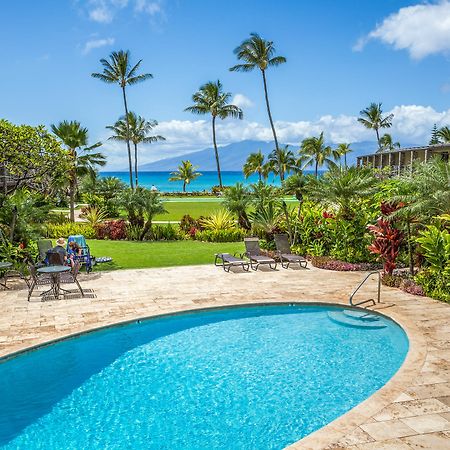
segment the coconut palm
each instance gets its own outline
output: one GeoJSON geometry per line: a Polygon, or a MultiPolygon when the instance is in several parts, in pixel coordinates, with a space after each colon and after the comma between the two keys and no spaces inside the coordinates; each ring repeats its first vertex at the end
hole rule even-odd
{"type": "Polygon", "coordinates": [[[333,155],[333,151],[331,147],[324,144],[324,134],[322,131],[319,137],[312,137],[304,139],[301,144],[300,153],[300,157],[303,162],[303,168],[314,164],[314,169],[315,177],[318,178],[318,169],[326,164],[330,167],[336,166],[333,160],[337,155],[333,155]]]}
{"type": "Polygon", "coordinates": [[[88,129],[81,126],[80,122],[74,121],[62,121],[57,125],[51,124],[51,131],[62,141],[69,151],[70,167],[68,174],[70,219],[71,221],[75,221],[75,200],[78,184],[78,177],[89,174],[95,174],[95,166],[105,166],[106,160],[102,153],[92,153],[92,151],[103,144],[98,142],[88,147],[88,129]]]}
{"type": "Polygon", "coordinates": [[[244,63],[235,65],[228,70],[235,71],[248,72],[258,68],[261,72],[263,80],[264,91],[267,111],[275,143],[275,149],[279,149],[276,132],[271,113],[268,95],[266,75],[266,70],[270,67],[274,67],[286,62],[286,58],[282,56],[274,56],[275,52],[275,48],[272,41],[265,40],[256,33],[251,33],[249,38],[243,41],[234,51],[235,55],[244,63]]]}
{"type": "Polygon", "coordinates": [[[129,118],[126,94],[126,86],[133,85],[154,77],[151,73],[141,74],[137,74],[138,70],[142,61],[140,59],[133,67],[130,61],[130,52],[121,50],[119,51],[115,51],[110,54],[109,59],[101,59],[100,62],[103,67],[103,73],[91,73],[92,77],[99,79],[105,83],[114,84],[119,84],[122,90],[125,114],[126,128],[127,132],[126,137],[129,165],[130,186],[133,190],[132,160],[130,142],[129,118]]]}
{"type": "Polygon", "coordinates": [[[292,151],[290,150],[288,144],[283,148],[277,148],[272,151],[269,156],[269,161],[271,161],[274,173],[280,176],[281,183],[285,178],[285,173],[288,173],[295,167],[296,163],[294,155],[292,151]]]}
{"type": "Polygon", "coordinates": [[[135,184],[136,188],[138,185],[138,144],[145,143],[151,143],[165,140],[164,136],[156,135],[149,135],[158,124],[157,120],[152,120],[148,121],[144,118],[131,111],[128,114],[128,126],[125,116],[121,116],[117,122],[112,126],[105,127],[115,133],[108,138],[117,141],[127,141],[129,135],[129,139],[133,143],[134,147],[135,184]],[[126,131],[129,130],[129,134],[126,131]]]}
{"type": "Polygon", "coordinates": [[[238,106],[227,103],[231,97],[231,93],[223,92],[222,85],[218,79],[217,82],[209,82],[201,86],[199,90],[192,97],[194,104],[184,110],[200,115],[211,114],[212,118],[212,126],[213,142],[215,154],[219,183],[220,188],[223,188],[220,167],[219,157],[216,139],[216,118],[225,119],[229,117],[243,119],[243,112],[238,106]]]}
{"type": "Polygon", "coordinates": [[[390,114],[383,118],[382,111],[382,103],[371,103],[368,107],[360,112],[361,117],[358,118],[358,121],[368,129],[374,129],[376,133],[378,146],[381,151],[382,147],[380,141],[379,130],[383,128],[390,128],[392,125],[393,114],[390,114]]]}
{"type": "Polygon", "coordinates": [[[247,230],[251,229],[251,225],[247,213],[248,208],[251,202],[251,198],[249,192],[245,186],[241,183],[236,183],[236,185],[228,188],[225,192],[223,206],[238,217],[238,222],[241,227],[247,230]]]}
{"type": "Polygon", "coordinates": [[[340,143],[342,144],[339,144],[336,150],[339,157],[339,160],[343,155],[344,159],[344,167],[347,168],[347,160],[346,155],[351,152],[353,151],[350,147],[350,145],[345,143],[340,143]]]}
{"type": "Polygon", "coordinates": [[[399,142],[393,142],[392,136],[390,134],[386,133],[380,138],[380,143],[382,148],[381,151],[386,151],[384,150],[390,151],[394,150],[396,148],[400,148],[401,146],[399,142]]]}
{"type": "Polygon", "coordinates": [[[447,126],[443,126],[445,127],[440,128],[437,133],[437,137],[438,137],[440,142],[438,143],[446,143],[450,142],[450,128],[447,126]]]}
{"type": "Polygon", "coordinates": [[[183,192],[186,192],[186,186],[193,180],[194,180],[203,174],[195,170],[199,167],[193,165],[189,160],[182,160],[179,166],[177,171],[171,173],[171,178],[170,176],[169,181],[183,181],[183,192]]]}
{"type": "Polygon", "coordinates": [[[246,161],[243,167],[243,171],[245,178],[247,178],[254,173],[258,173],[259,181],[262,181],[264,164],[264,156],[260,149],[257,153],[252,153],[248,156],[246,161]]]}

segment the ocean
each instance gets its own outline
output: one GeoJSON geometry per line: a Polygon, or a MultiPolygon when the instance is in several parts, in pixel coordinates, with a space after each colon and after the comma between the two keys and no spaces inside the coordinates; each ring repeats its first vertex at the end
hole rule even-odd
{"type": "MultiPolygon", "coordinates": [[[[153,185],[161,192],[181,192],[183,185],[182,181],[171,182],[169,180],[171,172],[167,171],[144,171],[139,173],[139,185],[143,187],[149,188],[153,185]]],[[[216,171],[203,171],[201,176],[191,182],[186,189],[187,192],[209,191],[214,186],[218,185],[218,177],[216,171]]],[[[246,179],[241,171],[222,171],[222,181],[225,186],[230,186],[240,182],[247,185],[258,181],[258,176],[255,174],[246,179]]],[[[117,177],[129,185],[129,176],[128,172],[106,172],[100,172],[100,177],[117,177]]],[[[268,179],[268,183],[278,186],[280,185],[280,178],[271,174],[268,179]]]]}

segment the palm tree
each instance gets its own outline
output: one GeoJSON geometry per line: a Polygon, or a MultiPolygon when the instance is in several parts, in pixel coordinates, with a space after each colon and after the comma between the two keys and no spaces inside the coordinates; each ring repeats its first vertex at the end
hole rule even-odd
{"type": "Polygon", "coordinates": [[[381,150],[381,151],[385,151],[386,150],[391,151],[395,149],[396,148],[400,148],[401,146],[399,142],[393,142],[392,136],[390,134],[386,133],[380,138],[381,150]]]}
{"type": "Polygon", "coordinates": [[[78,177],[95,173],[95,166],[103,166],[107,163],[104,155],[100,153],[90,153],[103,144],[98,142],[88,147],[88,132],[87,128],[81,127],[80,123],[76,121],[63,121],[57,125],[51,124],[52,132],[59,138],[69,150],[70,166],[68,175],[69,189],[70,219],[73,223],[75,219],[75,199],[78,183],[78,177]]]}
{"type": "Polygon", "coordinates": [[[232,94],[227,92],[223,92],[222,85],[219,80],[216,82],[208,82],[200,87],[199,91],[193,94],[192,99],[195,104],[187,108],[184,110],[200,115],[211,114],[212,118],[212,124],[213,142],[220,188],[223,188],[216,138],[216,118],[224,119],[229,117],[243,119],[243,113],[240,108],[232,104],[227,104],[232,94]]]}
{"type": "Polygon", "coordinates": [[[130,62],[130,52],[121,50],[110,53],[109,60],[105,59],[101,59],[100,62],[103,67],[103,73],[91,73],[92,77],[99,79],[105,83],[114,84],[119,84],[122,90],[125,113],[126,127],[127,132],[126,137],[129,165],[130,186],[133,190],[132,160],[130,144],[130,131],[128,110],[126,94],[126,86],[133,85],[154,77],[151,73],[141,74],[136,74],[142,61],[141,59],[133,67],[130,62]]]}
{"type": "Polygon", "coordinates": [[[438,137],[440,141],[439,143],[446,143],[450,142],[450,128],[447,126],[443,126],[445,127],[440,128],[437,133],[437,137],[438,137]]]}
{"type": "Polygon", "coordinates": [[[107,126],[106,128],[111,130],[115,133],[109,139],[117,141],[127,141],[127,136],[129,135],[129,140],[133,143],[134,147],[135,183],[135,187],[138,187],[138,144],[143,143],[151,143],[165,140],[164,136],[156,135],[148,136],[159,123],[155,120],[148,121],[144,118],[131,111],[128,114],[128,127],[126,118],[122,115],[119,119],[113,126],[107,126]],[[130,130],[128,135],[127,130],[130,130]]]}
{"type": "Polygon", "coordinates": [[[182,160],[179,166],[177,171],[171,173],[171,178],[170,176],[169,181],[183,181],[183,192],[186,192],[186,186],[193,180],[194,180],[203,174],[195,170],[199,167],[195,166],[195,168],[189,160],[182,160]]]}
{"type": "Polygon", "coordinates": [[[367,168],[362,168],[350,167],[345,170],[340,170],[336,167],[332,167],[324,176],[319,179],[315,179],[309,184],[307,189],[310,198],[326,206],[338,207],[338,214],[345,220],[351,220],[354,216],[355,211],[358,209],[363,201],[371,198],[377,189],[377,180],[371,170],[367,168]]]}
{"type": "Polygon", "coordinates": [[[333,156],[333,152],[331,147],[324,144],[324,134],[322,131],[319,137],[312,137],[304,139],[301,144],[300,153],[301,160],[304,160],[303,168],[308,166],[314,164],[314,168],[315,177],[318,178],[318,168],[326,164],[329,166],[335,166],[334,161],[330,158],[335,158],[336,155],[333,156]]]}
{"type": "Polygon", "coordinates": [[[277,66],[286,62],[286,58],[282,56],[274,56],[275,52],[275,48],[272,41],[268,41],[262,38],[256,33],[251,33],[249,38],[243,41],[234,51],[234,52],[238,59],[243,61],[243,63],[235,65],[228,70],[233,71],[249,72],[256,68],[260,69],[262,76],[267,110],[275,144],[275,149],[279,149],[277,137],[271,113],[268,95],[266,75],[266,70],[272,66],[277,66]]]}
{"type": "Polygon", "coordinates": [[[377,138],[377,142],[380,150],[382,149],[380,139],[379,133],[379,129],[384,128],[390,128],[392,125],[393,113],[383,118],[382,111],[382,103],[371,103],[369,107],[359,112],[362,117],[358,118],[358,122],[359,122],[367,128],[375,130],[377,138]]]}
{"type": "Polygon", "coordinates": [[[247,178],[254,173],[258,173],[260,183],[262,181],[264,164],[264,156],[260,149],[257,153],[252,153],[248,156],[246,161],[243,167],[243,171],[245,178],[247,178]]]}
{"type": "Polygon", "coordinates": [[[251,229],[251,225],[247,214],[247,210],[251,202],[251,198],[249,192],[242,183],[236,183],[236,185],[228,188],[225,192],[223,206],[238,217],[238,222],[241,227],[247,230],[251,229]]]}
{"type": "Polygon", "coordinates": [[[283,148],[277,148],[270,153],[269,159],[272,163],[273,171],[280,176],[281,183],[285,178],[285,172],[289,173],[296,164],[295,158],[293,152],[290,150],[288,144],[283,148]]]}
{"type": "Polygon", "coordinates": [[[340,143],[342,144],[339,144],[336,150],[339,157],[339,160],[343,155],[344,159],[344,167],[347,168],[347,162],[346,155],[351,152],[353,151],[350,147],[350,145],[345,143],[340,143]]]}
{"type": "Polygon", "coordinates": [[[143,241],[147,233],[152,229],[153,218],[157,215],[169,213],[164,207],[164,206],[158,193],[157,192],[153,192],[147,189],[143,189],[141,198],[143,211],[146,218],[143,229],[140,236],[140,240],[143,241]]]}

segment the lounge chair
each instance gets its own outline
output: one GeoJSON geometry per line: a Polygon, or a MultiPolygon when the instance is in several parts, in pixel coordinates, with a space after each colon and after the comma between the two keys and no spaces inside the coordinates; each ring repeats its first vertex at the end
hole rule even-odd
{"type": "Polygon", "coordinates": [[[258,238],[244,238],[245,248],[246,246],[246,251],[244,254],[250,261],[250,265],[252,269],[256,271],[261,264],[265,265],[269,265],[270,268],[274,270],[276,269],[277,265],[276,261],[272,258],[268,256],[263,254],[260,248],[258,238]]]}
{"type": "Polygon", "coordinates": [[[303,257],[299,255],[293,254],[290,247],[288,236],[287,234],[278,234],[274,236],[274,237],[278,255],[280,259],[282,267],[287,269],[291,263],[294,264],[296,263],[305,268],[307,267],[307,260],[303,257]]]}
{"type": "Polygon", "coordinates": [[[249,263],[245,260],[241,258],[238,258],[234,255],[227,253],[219,253],[215,255],[215,266],[222,266],[225,271],[228,272],[230,271],[231,267],[241,266],[245,271],[249,271],[249,263]]]}

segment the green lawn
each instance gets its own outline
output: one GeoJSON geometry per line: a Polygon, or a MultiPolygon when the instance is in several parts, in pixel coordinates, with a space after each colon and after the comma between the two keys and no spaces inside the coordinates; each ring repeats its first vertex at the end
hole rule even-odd
{"type": "Polygon", "coordinates": [[[214,253],[225,252],[232,253],[237,252],[241,253],[244,252],[244,247],[242,242],[232,243],[210,243],[194,241],[174,241],[142,242],[89,240],[88,245],[90,246],[91,254],[95,256],[109,256],[113,258],[113,262],[96,265],[94,271],[104,270],[127,269],[160,267],[186,265],[207,264],[212,264],[214,261],[214,253]]]}

